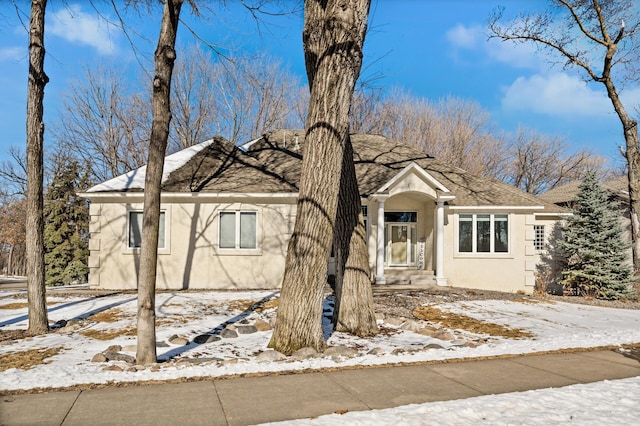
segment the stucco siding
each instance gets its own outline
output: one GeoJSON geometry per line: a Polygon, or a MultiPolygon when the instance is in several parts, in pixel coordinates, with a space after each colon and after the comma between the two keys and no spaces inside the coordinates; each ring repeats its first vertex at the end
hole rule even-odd
{"type": "MultiPolygon", "coordinates": [[[[225,203],[185,202],[178,203],[164,202],[160,208],[166,213],[165,247],[158,250],[158,264],[157,289],[196,289],[203,288],[226,289],[268,289],[280,287],[281,283],[287,244],[293,228],[295,205],[291,204],[237,203],[230,201],[225,203]],[[256,212],[257,245],[256,249],[219,249],[219,215],[220,211],[245,211],[256,212]]],[[[101,205],[100,215],[95,218],[99,223],[100,232],[92,235],[92,248],[90,258],[90,283],[101,288],[118,289],[136,289],[139,266],[139,249],[127,248],[128,212],[142,210],[142,203],[109,203],[101,205]]]]}

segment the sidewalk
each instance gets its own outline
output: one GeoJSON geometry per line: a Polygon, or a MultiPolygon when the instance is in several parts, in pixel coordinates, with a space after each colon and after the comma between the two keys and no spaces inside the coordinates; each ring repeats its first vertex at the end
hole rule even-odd
{"type": "Polygon", "coordinates": [[[501,359],[444,363],[438,364],[371,368],[248,378],[220,379],[198,382],[127,387],[43,394],[3,396],[0,400],[0,425],[243,425],[320,416],[341,410],[352,411],[388,408],[415,403],[460,399],[489,394],[505,393],[640,376],[640,362],[612,351],[593,351],[576,353],[522,356],[501,359]]]}

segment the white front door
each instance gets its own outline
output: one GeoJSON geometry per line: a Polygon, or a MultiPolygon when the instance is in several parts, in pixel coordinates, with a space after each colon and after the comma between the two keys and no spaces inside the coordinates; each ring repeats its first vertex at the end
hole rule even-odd
{"type": "Polygon", "coordinates": [[[416,264],[416,249],[417,235],[415,223],[390,223],[385,225],[386,231],[386,262],[388,266],[411,266],[416,264]]]}

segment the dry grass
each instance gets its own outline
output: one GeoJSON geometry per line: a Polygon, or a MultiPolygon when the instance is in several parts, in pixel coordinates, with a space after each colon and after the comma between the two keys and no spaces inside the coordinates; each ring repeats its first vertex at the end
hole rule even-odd
{"type": "Polygon", "coordinates": [[[4,371],[13,368],[27,370],[32,368],[37,365],[45,363],[44,359],[57,355],[64,347],[56,347],[58,348],[37,349],[33,349],[21,352],[14,352],[0,355],[0,371],[4,371]]]}
{"type": "Polygon", "coordinates": [[[279,304],[279,298],[274,298],[276,299],[271,299],[265,302],[247,300],[243,299],[230,301],[228,307],[229,310],[249,311],[261,312],[269,309],[276,308],[279,304]]]}
{"type": "Polygon", "coordinates": [[[88,317],[92,320],[99,322],[113,323],[125,318],[129,317],[131,315],[126,314],[117,308],[112,308],[97,313],[88,317]]]}
{"type": "Polygon", "coordinates": [[[123,329],[98,330],[94,329],[84,330],[78,333],[87,337],[102,341],[111,340],[117,337],[122,336],[136,336],[137,332],[136,327],[127,327],[123,329]]]}
{"type": "MultiPolygon", "coordinates": [[[[28,307],[28,303],[26,302],[15,302],[11,303],[5,304],[0,305],[0,309],[12,310],[29,308],[28,307]]],[[[51,302],[51,301],[46,303],[47,306],[55,305],[61,303],[59,302],[51,302]]]]}
{"type": "Polygon", "coordinates": [[[473,333],[517,339],[534,337],[533,333],[519,329],[513,329],[497,324],[481,321],[464,315],[441,311],[440,309],[430,306],[420,306],[413,311],[413,315],[417,318],[439,323],[446,328],[455,329],[462,329],[473,333]]]}

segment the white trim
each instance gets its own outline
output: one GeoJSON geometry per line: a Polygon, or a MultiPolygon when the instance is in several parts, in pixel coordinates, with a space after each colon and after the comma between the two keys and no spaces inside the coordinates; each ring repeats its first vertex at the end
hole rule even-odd
{"type": "MultiPolygon", "coordinates": [[[[161,199],[172,198],[181,198],[186,199],[190,198],[213,199],[233,198],[250,199],[264,198],[273,199],[284,199],[297,198],[299,193],[219,193],[197,192],[161,192],[161,199]]],[[[86,192],[77,194],[81,197],[93,199],[112,198],[144,198],[144,192],[140,191],[136,192],[106,192],[88,193],[86,192]]]]}
{"type": "Polygon", "coordinates": [[[566,212],[559,213],[539,212],[534,212],[534,216],[542,216],[555,217],[559,216],[564,217],[572,216],[573,214],[574,213],[566,212]]]}
{"type": "Polygon", "coordinates": [[[535,210],[544,209],[544,206],[498,206],[492,205],[480,206],[482,205],[476,206],[454,206],[450,205],[447,207],[451,210],[471,210],[479,212],[486,210],[535,210]]]}
{"type": "Polygon", "coordinates": [[[244,143],[240,145],[238,145],[238,149],[239,148],[245,152],[247,152],[250,147],[257,142],[263,139],[262,135],[261,137],[259,137],[250,141],[244,143]]]}
{"type": "Polygon", "coordinates": [[[216,213],[217,227],[217,232],[216,239],[214,243],[216,255],[262,255],[262,246],[261,242],[262,228],[262,215],[260,209],[245,209],[225,208],[216,213]],[[251,213],[255,214],[255,248],[240,248],[240,217],[242,213],[251,213]],[[235,247],[224,248],[220,247],[221,226],[221,222],[220,218],[223,213],[233,213],[235,222],[235,237],[234,239],[235,247]]]}
{"type": "Polygon", "coordinates": [[[476,212],[463,214],[472,216],[472,250],[468,252],[460,252],[460,214],[455,214],[454,245],[454,252],[456,257],[478,258],[485,257],[489,258],[512,257],[513,233],[513,218],[511,214],[507,213],[497,213],[476,212]],[[482,252],[477,251],[477,215],[490,215],[490,251],[482,252]],[[494,231],[495,215],[507,215],[507,252],[496,252],[494,246],[495,242],[494,231]]]}
{"type": "Polygon", "coordinates": [[[431,175],[417,164],[414,162],[412,162],[379,189],[375,192],[384,192],[386,191],[397,182],[401,180],[408,174],[412,171],[414,171],[431,184],[434,188],[446,193],[452,192],[431,175]]]}

